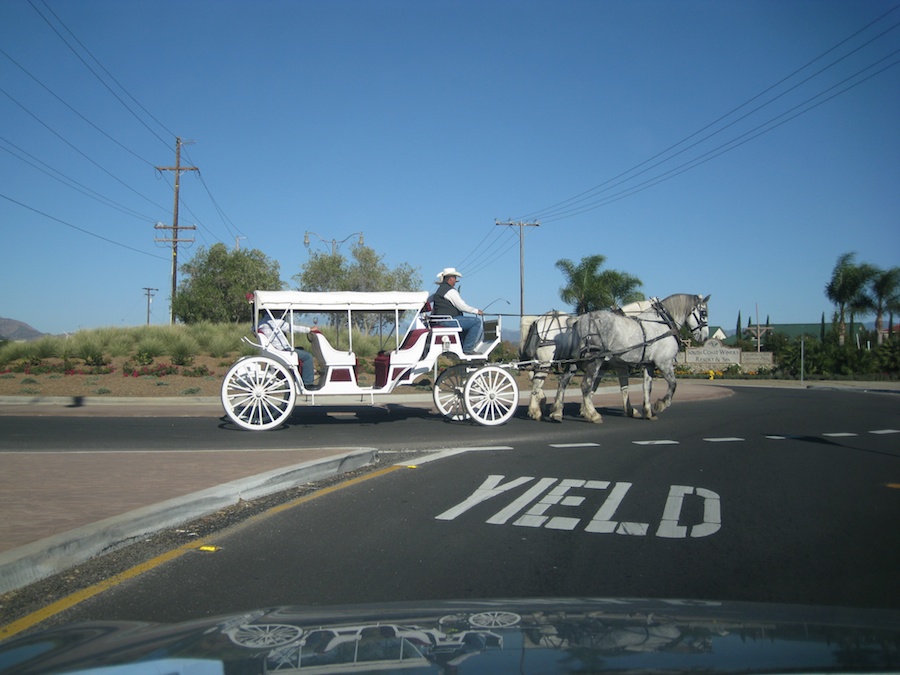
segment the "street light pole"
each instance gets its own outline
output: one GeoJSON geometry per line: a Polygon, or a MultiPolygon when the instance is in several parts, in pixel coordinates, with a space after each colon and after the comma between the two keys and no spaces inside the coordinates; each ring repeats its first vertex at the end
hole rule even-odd
{"type": "MultiPolygon", "coordinates": [[[[348,241],[352,237],[357,235],[359,236],[358,245],[362,246],[364,243],[363,232],[355,232],[340,241],[331,238],[330,242],[332,247],[332,256],[337,255],[337,250],[338,246],[348,241]]],[[[309,235],[312,235],[316,237],[321,241],[325,243],[329,243],[329,240],[327,240],[315,232],[307,231],[304,234],[304,239],[303,243],[306,248],[310,248],[310,242],[309,235]]]]}

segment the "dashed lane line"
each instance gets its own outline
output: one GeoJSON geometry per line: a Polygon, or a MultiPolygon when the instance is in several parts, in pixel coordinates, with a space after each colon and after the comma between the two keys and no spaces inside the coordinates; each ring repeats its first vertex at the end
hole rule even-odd
{"type": "Polygon", "coordinates": [[[632,442],[633,444],[646,446],[667,445],[677,445],[680,443],[677,440],[663,439],[660,440],[633,441],[632,442]]]}

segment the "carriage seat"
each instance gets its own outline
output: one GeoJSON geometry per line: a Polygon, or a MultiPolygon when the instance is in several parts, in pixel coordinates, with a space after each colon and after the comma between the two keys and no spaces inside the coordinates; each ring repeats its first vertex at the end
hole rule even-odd
{"type": "Polygon", "coordinates": [[[330,382],[355,382],[358,363],[357,357],[354,352],[336,350],[329,343],[324,335],[316,329],[308,334],[310,342],[311,351],[315,358],[322,364],[323,372],[320,382],[322,386],[330,382]]]}
{"type": "Polygon", "coordinates": [[[273,346],[263,333],[256,331],[260,341],[259,344],[243,337],[244,341],[263,351],[271,353],[295,367],[299,368],[299,359],[298,355],[293,349],[289,350],[282,350],[273,346]]]}

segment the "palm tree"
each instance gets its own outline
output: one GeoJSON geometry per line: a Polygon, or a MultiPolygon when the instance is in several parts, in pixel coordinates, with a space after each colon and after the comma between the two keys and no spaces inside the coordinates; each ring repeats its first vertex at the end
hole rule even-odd
{"type": "Polygon", "coordinates": [[[866,287],[877,271],[873,266],[864,263],[858,264],[854,263],[855,253],[851,252],[843,254],[839,257],[833,270],[831,279],[825,288],[826,297],[836,306],[837,312],[839,343],[842,347],[845,343],[847,314],[849,313],[851,320],[856,313],[867,311],[873,308],[872,299],[866,294],[866,287]]]}
{"type": "Polygon", "coordinates": [[[636,276],[614,270],[599,271],[606,259],[603,255],[596,254],[584,257],[578,265],[567,259],[558,260],[555,265],[566,277],[566,285],[559,290],[562,301],[573,306],[576,313],[581,314],[643,299],[644,295],[636,289],[643,284],[636,276]]]}
{"type": "Polygon", "coordinates": [[[876,317],[875,322],[875,327],[877,335],[877,344],[883,344],[883,317],[886,312],[891,316],[895,312],[900,312],[900,268],[895,267],[887,270],[878,270],[870,282],[871,290],[871,298],[873,302],[876,317]]]}

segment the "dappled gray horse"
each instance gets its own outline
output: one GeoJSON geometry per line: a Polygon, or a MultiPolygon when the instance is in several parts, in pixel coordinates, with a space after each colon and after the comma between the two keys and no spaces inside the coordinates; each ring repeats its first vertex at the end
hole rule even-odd
{"type": "Polygon", "coordinates": [[[543,388],[547,377],[553,368],[557,366],[558,353],[571,353],[570,341],[573,335],[571,326],[576,316],[556,311],[552,311],[536,317],[523,317],[521,325],[520,360],[531,361],[531,373],[532,383],[528,414],[531,419],[540,420],[542,416],[542,404],[545,399],[543,388]]]}
{"type": "MultiPolygon", "coordinates": [[[[603,417],[595,410],[591,397],[602,375],[610,366],[616,371],[623,400],[623,407],[627,416],[634,417],[635,413],[628,396],[628,375],[630,366],[640,366],[643,374],[643,399],[642,416],[646,419],[655,419],[655,415],[671,405],[677,384],[674,372],[675,359],[679,350],[679,333],[682,326],[687,325],[695,339],[702,343],[708,338],[707,305],[710,296],[676,294],[661,300],[653,300],[648,308],[630,317],[619,311],[597,311],[579,316],[572,329],[573,358],[578,358],[583,370],[581,416],[592,422],[601,423],[603,417]],[[668,384],[667,394],[650,406],[653,368],[658,369],[668,384]]],[[[573,374],[570,370],[560,378],[558,393],[549,417],[561,422],[564,392],[573,374]]]]}

